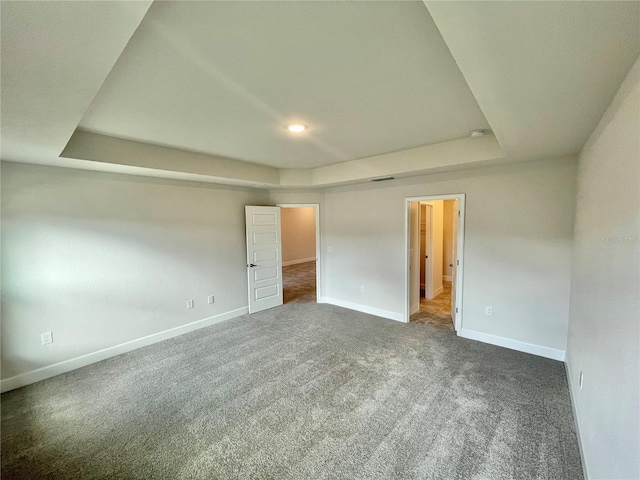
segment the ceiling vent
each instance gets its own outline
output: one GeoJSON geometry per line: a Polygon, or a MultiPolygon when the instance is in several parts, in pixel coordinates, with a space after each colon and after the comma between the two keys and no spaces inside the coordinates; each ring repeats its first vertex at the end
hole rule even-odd
{"type": "Polygon", "coordinates": [[[396,178],[392,176],[387,176],[389,177],[382,177],[371,179],[372,182],[379,182],[393,180],[396,178]]]}

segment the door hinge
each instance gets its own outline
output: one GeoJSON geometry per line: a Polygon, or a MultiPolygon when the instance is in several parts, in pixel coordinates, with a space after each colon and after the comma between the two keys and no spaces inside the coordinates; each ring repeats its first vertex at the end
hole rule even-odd
{"type": "Polygon", "coordinates": [[[459,260],[456,260],[456,265],[459,266],[459,260]]]}
{"type": "Polygon", "coordinates": [[[460,209],[458,212],[458,217],[460,217],[460,209]]]}
{"type": "Polygon", "coordinates": [[[458,313],[458,309],[456,306],[455,312],[458,313]]]}

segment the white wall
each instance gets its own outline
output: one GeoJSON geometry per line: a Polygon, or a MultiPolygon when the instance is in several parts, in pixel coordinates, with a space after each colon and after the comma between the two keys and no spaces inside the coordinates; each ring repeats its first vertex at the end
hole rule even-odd
{"type": "Polygon", "coordinates": [[[359,305],[397,317],[402,317],[405,303],[405,197],[466,193],[463,329],[544,347],[536,352],[562,358],[566,347],[576,168],[574,158],[542,161],[396,180],[382,184],[363,184],[326,189],[324,199],[325,218],[323,243],[334,251],[324,255],[325,296],[338,302],[359,305]],[[494,316],[484,316],[484,306],[494,306],[494,316]],[[360,292],[359,285],[365,285],[365,292],[360,292]]]}
{"type": "Polygon", "coordinates": [[[570,383],[585,465],[590,479],[640,479],[640,357],[640,120],[640,60],[638,60],[580,154],[578,177],[578,196],[575,227],[575,241],[571,293],[571,306],[567,360],[570,383]],[[584,374],[583,389],[579,388],[580,371],[584,374]]]}
{"type": "Polygon", "coordinates": [[[268,204],[268,192],[220,186],[2,162],[2,379],[10,377],[189,323],[246,307],[247,300],[244,204],[268,204]],[[53,331],[54,343],[41,346],[40,333],[53,331]],[[187,299],[195,299],[195,308],[186,310],[187,299]],[[207,305],[207,295],[215,295],[215,304],[207,305]]]}
{"type": "Polygon", "coordinates": [[[281,229],[282,249],[283,265],[290,265],[307,261],[315,261],[316,255],[316,212],[314,207],[298,207],[294,208],[281,208],[281,229]]]}

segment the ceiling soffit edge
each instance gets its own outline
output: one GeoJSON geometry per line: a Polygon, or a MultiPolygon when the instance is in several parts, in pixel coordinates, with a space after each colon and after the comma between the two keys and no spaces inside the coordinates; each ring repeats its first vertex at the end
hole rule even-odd
{"type": "Polygon", "coordinates": [[[262,188],[279,187],[283,188],[318,187],[365,181],[384,175],[406,176],[450,168],[458,168],[482,162],[504,158],[504,153],[492,133],[478,138],[465,138],[336,164],[324,167],[289,169],[279,169],[272,167],[128,140],[77,130],[61,154],[61,159],[73,159],[117,166],[141,169],[150,173],[161,171],[180,176],[191,175],[201,178],[207,177],[262,188]]]}

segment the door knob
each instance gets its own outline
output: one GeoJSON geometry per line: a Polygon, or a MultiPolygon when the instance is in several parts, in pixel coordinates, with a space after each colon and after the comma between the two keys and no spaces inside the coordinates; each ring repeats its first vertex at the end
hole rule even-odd
{"type": "Polygon", "coordinates": [[[253,264],[247,265],[250,267],[255,267],[258,265],[251,263],[253,264]]]}
{"type": "Polygon", "coordinates": [[[453,268],[455,266],[451,263],[448,265],[453,268]]]}

